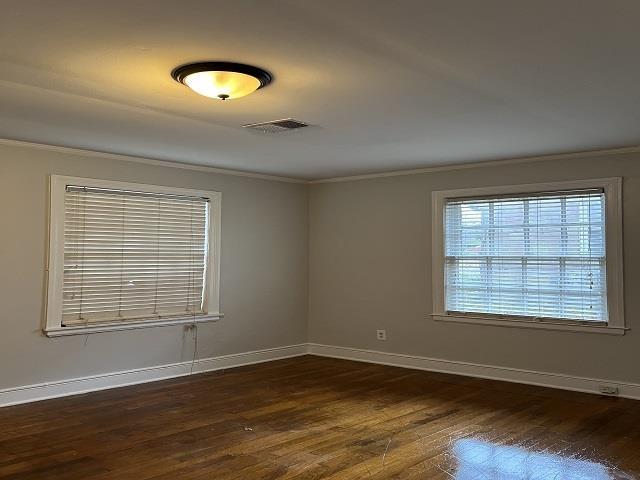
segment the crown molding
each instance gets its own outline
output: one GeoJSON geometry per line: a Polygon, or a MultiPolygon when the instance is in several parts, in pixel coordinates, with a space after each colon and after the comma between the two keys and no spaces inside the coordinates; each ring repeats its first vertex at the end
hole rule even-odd
{"type": "Polygon", "coordinates": [[[348,182],[380,178],[400,176],[415,175],[445,171],[450,171],[474,168],[503,166],[523,163],[580,158],[599,156],[640,153],[640,146],[632,146],[619,148],[594,150],[557,154],[513,158],[507,159],[463,163],[414,169],[390,171],[377,173],[335,177],[308,181],[307,183],[312,185],[315,184],[348,182]]]}
{"type": "Polygon", "coordinates": [[[308,184],[307,180],[237,170],[220,168],[181,162],[156,159],[130,155],[112,153],[100,151],[40,143],[4,138],[0,138],[0,145],[15,146],[71,154],[81,155],[123,161],[190,170],[227,175],[290,183],[303,184],[308,184]]]}
{"type": "Polygon", "coordinates": [[[334,177],[322,179],[311,180],[230,169],[165,160],[86,149],[41,143],[5,138],[0,138],[0,145],[15,146],[109,159],[204,172],[281,182],[310,185],[330,183],[350,182],[381,178],[460,170],[475,168],[492,167],[534,162],[626,154],[640,153],[640,145],[636,146],[565,153],[474,162],[469,162],[446,165],[403,170],[398,170],[367,174],[334,177]]]}

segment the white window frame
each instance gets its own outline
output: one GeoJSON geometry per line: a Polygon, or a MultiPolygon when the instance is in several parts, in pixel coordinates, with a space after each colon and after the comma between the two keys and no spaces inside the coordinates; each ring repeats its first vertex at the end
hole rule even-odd
{"type": "Polygon", "coordinates": [[[623,257],[622,178],[609,178],[489,187],[436,191],[432,192],[432,290],[433,312],[430,316],[437,321],[498,326],[529,328],[624,335],[626,330],[624,316],[623,257]],[[587,322],[564,319],[542,319],[522,317],[473,314],[447,313],[445,305],[445,267],[444,210],[447,199],[512,194],[513,195],[581,189],[603,189],[605,197],[605,229],[607,277],[607,298],[609,318],[607,323],[594,325],[587,322]]]}
{"type": "Polygon", "coordinates": [[[54,175],[50,175],[49,242],[47,261],[47,285],[45,323],[42,333],[51,337],[174,325],[189,324],[216,321],[224,316],[220,311],[220,298],[219,294],[220,274],[221,203],[221,193],[217,192],[144,184],[54,175]],[[204,315],[195,316],[173,317],[169,319],[154,319],[134,321],[104,323],[92,325],[62,326],[62,306],[64,263],[64,236],[65,190],[68,185],[78,185],[99,188],[201,197],[209,200],[208,246],[205,285],[203,296],[204,315]]]}

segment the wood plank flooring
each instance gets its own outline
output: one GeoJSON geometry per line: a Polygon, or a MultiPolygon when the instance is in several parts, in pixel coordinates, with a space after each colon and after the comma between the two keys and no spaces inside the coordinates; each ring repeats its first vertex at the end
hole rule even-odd
{"type": "Polygon", "coordinates": [[[166,480],[185,479],[450,479],[465,480],[488,479],[572,479],[595,480],[636,478],[640,473],[640,402],[340,360],[306,356],[252,366],[0,409],[0,479],[166,480]]]}

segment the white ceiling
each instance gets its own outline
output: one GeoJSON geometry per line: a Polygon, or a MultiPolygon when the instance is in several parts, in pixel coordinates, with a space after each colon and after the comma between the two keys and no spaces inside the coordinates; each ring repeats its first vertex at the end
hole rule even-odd
{"type": "Polygon", "coordinates": [[[524,156],[636,145],[640,143],[640,65],[638,61],[640,4],[637,0],[320,0],[179,0],[3,0],[0,21],[0,137],[309,179],[524,156]],[[274,73],[275,83],[247,97],[223,103],[198,96],[170,78],[171,69],[184,63],[207,60],[227,60],[255,64],[274,73]],[[318,126],[279,134],[262,134],[245,130],[240,125],[292,116],[318,126]]]}

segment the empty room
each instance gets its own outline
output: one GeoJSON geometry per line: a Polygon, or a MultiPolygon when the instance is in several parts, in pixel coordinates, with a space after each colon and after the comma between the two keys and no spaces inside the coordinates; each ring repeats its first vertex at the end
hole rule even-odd
{"type": "Polygon", "coordinates": [[[640,121],[640,2],[629,0],[181,0],[0,0],[0,480],[419,480],[640,480],[640,121]]]}

